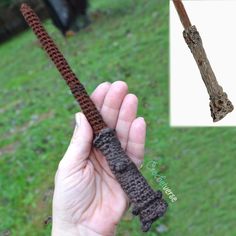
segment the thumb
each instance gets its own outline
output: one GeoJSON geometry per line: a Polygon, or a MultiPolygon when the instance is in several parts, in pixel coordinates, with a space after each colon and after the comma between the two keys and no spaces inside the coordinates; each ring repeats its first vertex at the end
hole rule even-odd
{"type": "Polygon", "coordinates": [[[88,157],[90,153],[92,145],[93,134],[92,129],[86,118],[84,114],[80,112],[75,115],[76,124],[74,132],[71,141],[67,150],[59,165],[59,168],[63,167],[61,168],[71,169],[75,167],[82,168],[84,167],[84,162],[88,157]]]}

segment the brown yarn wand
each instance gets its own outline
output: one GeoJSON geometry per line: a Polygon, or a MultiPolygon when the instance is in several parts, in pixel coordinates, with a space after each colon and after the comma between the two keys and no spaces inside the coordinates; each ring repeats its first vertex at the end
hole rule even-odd
{"type": "Polygon", "coordinates": [[[212,119],[215,123],[223,118],[234,109],[234,108],[231,102],[228,98],[226,93],[224,92],[222,87],[218,83],[215,76],[208,59],[205,51],[203,47],[202,40],[199,33],[194,25],[191,25],[189,18],[182,2],[182,0],[172,0],[178,13],[181,21],[185,29],[183,33],[184,38],[193,55],[198,66],[203,80],[206,86],[208,93],[210,97],[210,107],[212,119]]]}
{"type": "Polygon", "coordinates": [[[123,150],[114,130],[108,128],[83,86],[72,71],[67,62],[57,47],[44,28],[35,12],[26,4],[22,4],[21,11],[26,21],[33,30],[45,50],[54,63],[69,87],[71,91],[89,122],[93,130],[95,137],[93,142],[94,146],[100,150],[105,157],[112,172],[133,205],[132,213],[135,215],[139,215],[142,226],[142,230],[145,232],[149,230],[153,222],[160,217],[163,216],[167,209],[168,204],[166,202],[162,197],[161,191],[154,191],[147,182],[136,166],[127,155],[124,150],[123,150]]]}

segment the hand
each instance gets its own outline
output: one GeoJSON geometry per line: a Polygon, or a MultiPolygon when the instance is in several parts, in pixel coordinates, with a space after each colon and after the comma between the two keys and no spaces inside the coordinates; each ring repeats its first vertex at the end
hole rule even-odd
{"type": "MultiPolygon", "coordinates": [[[[53,223],[52,236],[83,235],[89,236],[92,235],[101,235],[106,236],[114,235],[116,226],[129,206],[129,202],[126,195],[111,172],[104,156],[97,150],[92,147],[93,133],[88,121],[82,113],[76,113],[76,127],[70,144],[63,158],[60,162],[55,179],[55,188],[53,200],[53,223]]],[[[138,101],[136,96],[132,94],[128,94],[128,87],[124,82],[118,81],[111,84],[107,83],[103,83],[96,88],[91,97],[97,108],[101,113],[105,121],[110,128],[115,128],[119,139],[124,150],[139,168],[143,160],[146,131],[146,125],[143,118],[136,118],[138,101]]]]}

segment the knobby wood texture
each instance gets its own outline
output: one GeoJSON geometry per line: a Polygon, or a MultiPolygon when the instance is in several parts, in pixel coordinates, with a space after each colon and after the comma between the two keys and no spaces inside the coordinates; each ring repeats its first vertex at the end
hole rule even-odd
{"type": "Polygon", "coordinates": [[[72,93],[80,105],[81,108],[93,129],[95,135],[94,142],[94,146],[100,150],[104,155],[112,172],[133,205],[133,214],[138,215],[142,224],[142,230],[145,232],[149,230],[153,222],[163,215],[166,211],[168,206],[167,202],[162,197],[162,193],[159,191],[154,191],[147,182],[136,166],[126,154],[124,150],[123,150],[114,130],[108,128],[83,86],[72,71],[65,59],[42,25],[39,19],[32,9],[24,3],[21,7],[21,11],[26,21],[33,30],[44,48],[58,69],[68,85],[72,93]]]}
{"type": "Polygon", "coordinates": [[[189,18],[182,2],[182,0],[173,0],[173,2],[177,11],[181,21],[185,29],[183,33],[184,38],[194,57],[200,71],[203,80],[206,86],[208,93],[210,97],[210,109],[213,122],[216,122],[224,118],[227,114],[231,112],[234,108],[231,102],[228,98],[226,93],[224,92],[222,87],[218,83],[207,56],[203,46],[202,40],[199,33],[196,28],[196,26],[192,26],[190,22],[189,18]]]}
{"type": "Polygon", "coordinates": [[[230,100],[228,99],[227,95],[217,81],[214,73],[210,64],[203,46],[201,38],[195,26],[191,26],[186,29],[183,33],[184,38],[192,53],[194,57],[200,71],[203,80],[205,84],[210,97],[210,109],[212,118],[215,123],[225,117],[229,112],[233,111],[234,108],[230,100]]]}

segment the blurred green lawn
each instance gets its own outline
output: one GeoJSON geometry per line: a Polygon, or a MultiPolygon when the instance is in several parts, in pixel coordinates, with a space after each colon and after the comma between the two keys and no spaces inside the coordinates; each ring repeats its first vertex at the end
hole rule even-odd
{"type": "MultiPolygon", "coordinates": [[[[151,231],[145,235],[182,236],[188,235],[195,236],[211,235],[218,236],[229,236],[236,235],[236,204],[235,165],[236,141],[235,128],[169,128],[169,94],[168,83],[169,79],[168,68],[169,55],[168,48],[168,0],[92,0],[90,10],[94,24],[74,37],[65,40],[49,21],[45,25],[90,93],[100,82],[122,80],[127,81],[131,93],[135,93],[139,98],[139,115],[145,117],[148,127],[145,162],[142,172],[156,190],[159,187],[147,166],[148,161],[158,159],[157,171],[166,176],[166,182],[179,199],[174,203],[169,202],[169,209],[164,218],[154,224],[151,231]],[[158,225],[165,226],[166,232],[157,233],[158,225]]],[[[40,48],[32,32],[28,31],[0,46],[0,209],[0,235],[8,235],[19,236],[33,236],[50,235],[50,226],[44,226],[43,221],[51,212],[51,200],[54,176],[57,166],[69,143],[74,125],[74,115],[79,109],[68,89],[56,70],[40,48]]],[[[131,220],[128,213],[119,226],[117,235],[134,236],[142,235],[138,219],[131,220]]]]}

